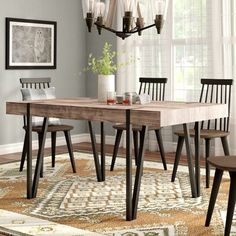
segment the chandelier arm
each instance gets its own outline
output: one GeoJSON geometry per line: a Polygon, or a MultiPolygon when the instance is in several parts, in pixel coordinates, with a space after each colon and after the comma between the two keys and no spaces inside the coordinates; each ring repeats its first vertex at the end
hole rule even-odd
{"type": "Polygon", "coordinates": [[[129,33],[136,33],[144,30],[152,27],[156,26],[155,22],[154,24],[152,24],[148,26],[138,29],[135,30],[129,33]]]}
{"type": "Polygon", "coordinates": [[[117,34],[118,32],[118,34],[121,33],[119,34],[124,33],[131,34],[139,32],[152,27],[157,26],[154,24],[152,24],[148,26],[144,27],[140,29],[139,29],[136,27],[132,30],[128,32],[118,31],[115,30],[111,28],[104,26],[106,25],[101,25],[96,22],[94,24],[97,26],[109,31],[117,34]]]}
{"type": "Polygon", "coordinates": [[[111,28],[104,26],[106,25],[101,25],[96,22],[94,22],[95,25],[99,27],[107,30],[114,33],[120,32],[122,31],[117,31],[111,28]]]}

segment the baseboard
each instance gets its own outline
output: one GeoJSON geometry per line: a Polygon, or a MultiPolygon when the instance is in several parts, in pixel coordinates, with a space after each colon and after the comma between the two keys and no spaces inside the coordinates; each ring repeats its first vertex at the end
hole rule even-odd
{"type": "MultiPolygon", "coordinates": [[[[15,143],[3,145],[0,145],[0,155],[3,155],[13,153],[21,152],[23,147],[23,142],[18,142],[20,143],[15,143]]],[[[79,143],[86,142],[90,142],[90,136],[88,133],[84,133],[84,134],[71,135],[72,143],[79,143]]],[[[57,139],[56,141],[58,146],[66,145],[66,142],[64,137],[62,135],[61,137],[57,137],[57,139]]],[[[111,136],[106,136],[106,144],[114,144],[115,137],[111,136]]],[[[38,141],[36,140],[35,139],[32,143],[32,149],[34,150],[38,148],[38,141]]],[[[47,138],[45,143],[45,147],[51,147],[51,139],[49,138],[47,138]]],[[[100,142],[100,135],[96,135],[96,140],[99,144],[100,142]]]]}
{"type": "MultiPolygon", "coordinates": [[[[110,145],[114,145],[115,141],[115,136],[106,135],[105,138],[105,143],[110,145]]],[[[100,135],[96,135],[96,142],[99,143],[100,143],[100,135]]],[[[89,134],[87,134],[88,136],[88,142],[92,141],[90,139],[90,138],[89,134]]]]}
{"type": "MultiPolygon", "coordinates": [[[[174,152],[176,148],[176,145],[178,144],[171,142],[166,142],[166,141],[163,143],[165,151],[168,152],[174,152]]],[[[148,149],[151,151],[155,151],[159,150],[157,142],[157,140],[155,139],[151,140],[149,140],[148,149]]]]}
{"type": "MultiPolygon", "coordinates": [[[[23,147],[23,142],[18,142],[20,143],[15,143],[3,145],[0,145],[0,155],[2,155],[12,153],[21,152],[23,147]]],[[[80,134],[78,135],[72,135],[71,138],[73,143],[86,142],[87,142],[88,139],[88,135],[86,134],[80,134]]],[[[56,141],[58,146],[61,146],[66,144],[65,138],[63,136],[61,137],[57,137],[57,139],[56,141]]],[[[32,145],[32,149],[34,150],[38,148],[38,140],[33,140],[32,145]]],[[[51,145],[51,139],[49,138],[47,138],[45,143],[45,147],[50,147],[51,145]]]]}

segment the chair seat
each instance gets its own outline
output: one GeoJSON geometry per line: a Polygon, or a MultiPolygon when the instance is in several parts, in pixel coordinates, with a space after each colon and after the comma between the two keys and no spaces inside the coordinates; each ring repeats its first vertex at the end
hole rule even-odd
{"type": "MultiPolygon", "coordinates": [[[[73,129],[73,126],[67,125],[65,125],[61,124],[63,125],[49,125],[47,131],[48,132],[56,132],[65,131],[69,131],[73,129]]],[[[32,127],[32,131],[35,132],[39,133],[42,132],[42,126],[34,126],[36,127],[32,127]]],[[[26,126],[22,127],[26,130],[26,126]]]]}
{"type": "MultiPolygon", "coordinates": [[[[213,130],[203,129],[200,131],[200,138],[208,139],[217,138],[225,137],[229,135],[229,132],[221,131],[217,130],[213,130]]],[[[184,137],[185,135],[184,136],[184,131],[182,130],[180,130],[175,132],[176,135],[184,137]]],[[[195,131],[194,129],[190,129],[189,132],[190,136],[193,137],[195,136],[195,131]]]]}
{"type": "MultiPolygon", "coordinates": [[[[125,130],[126,130],[126,125],[124,124],[117,124],[113,126],[114,129],[125,130]]],[[[140,131],[142,130],[142,126],[140,125],[133,125],[132,128],[134,131],[140,131]]],[[[161,128],[157,126],[148,126],[148,130],[157,130],[161,128]]]]}
{"type": "Polygon", "coordinates": [[[210,157],[209,156],[208,161],[210,164],[218,169],[219,169],[232,172],[236,172],[236,156],[213,156],[215,157],[210,157]]]}

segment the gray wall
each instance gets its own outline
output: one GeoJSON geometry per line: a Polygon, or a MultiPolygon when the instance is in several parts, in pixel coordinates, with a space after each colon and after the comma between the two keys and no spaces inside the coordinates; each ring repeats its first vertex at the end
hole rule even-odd
{"type": "MultiPolygon", "coordinates": [[[[22,118],[5,114],[5,105],[6,101],[17,100],[21,99],[19,80],[20,77],[52,77],[53,84],[56,88],[57,97],[86,96],[87,83],[85,77],[81,77],[79,73],[85,65],[86,61],[86,39],[87,35],[84,21],[82,18],[82,9],[80,0],[1,0],[0,15],[0,32],[2,32],[0,38],[0,97],[0,124],[1,130],[0,141],[0,145],[14,143],[23,141],[22,118]],[[32,19],[49,20],[57,21],[57,70],[5,70],[5,17],[24,18],[32,19]]],[[[75,126],[74,133],[84,133],[86,129],[84,122],[80,122],[68,121],[75,126]]]]}
{"type": "MultiPolygon", "coordinates": [[[[91,33],[87,33],[87,56],[86,60],[88,60],[88,57],[91,52],[95,57],[100,57],[102,53],[102,49],[104,45],[105,42],[107,42],[111,44],[112,46],[112,50],[116,51],[116,38],[115,34],[112,33],[107,31],[102,31],[102,35],[98,35],[97,30],[94,26],[91,33]]],[[[87,72],[86,88],[86,92],[88,96],[96,97],[97,95],[97,75],[95,75],[91,72],[87,72]]]]}

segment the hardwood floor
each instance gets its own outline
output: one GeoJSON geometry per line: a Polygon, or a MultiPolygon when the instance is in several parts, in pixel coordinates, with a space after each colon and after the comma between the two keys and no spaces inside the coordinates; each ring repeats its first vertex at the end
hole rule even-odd
{"type": "MultiPolygon", "coordinates": [[[[10,154],[0,155],[0,164],[18,161],[20,161],[21,157],[21,152],[17,152],[19,153],[14,153],[10,154]]],[[[85,143],[73,144],[74,151],[88,152],[92,152],[92,150],[91,143],[87,142],[83,142],[85,143]]],[[[147,151],[145,153],[145,160],[156,161],[161,162],[161,160],[159,152],[147,151]]],[[[166,153],[166,160],[168,164],[172,164],[174,163],[175,153],[166,153]]],[[[58,154],[66,153],[67,151],[67,147],[65,146],[58,146],[56,152],[58,154]]],[[[112,155],[113,147],[113,145],[106,145],[105,149],[107,154],[112,155]]],[[[118,155],[122,157],[125,157],[125,149],[120,147],[118,155]]],[[[184,165],[188,165],[187,164],[186,156],[182,156],[180,162],[180,164],[184,165]]],[[[45,154],[43,155],[47,156],[51,155],[51,150],[50,148],[46,148],[44,152],[45,154]]],[[[201,158],[201,166],[204,166],[204,158],[201,158]]],[[[33,153],[34,157],[36,154],[36,150],[34,150],[33,153]]],[[[99,144],[98,146],[98,151],[99,149],[99,144]]]]}

